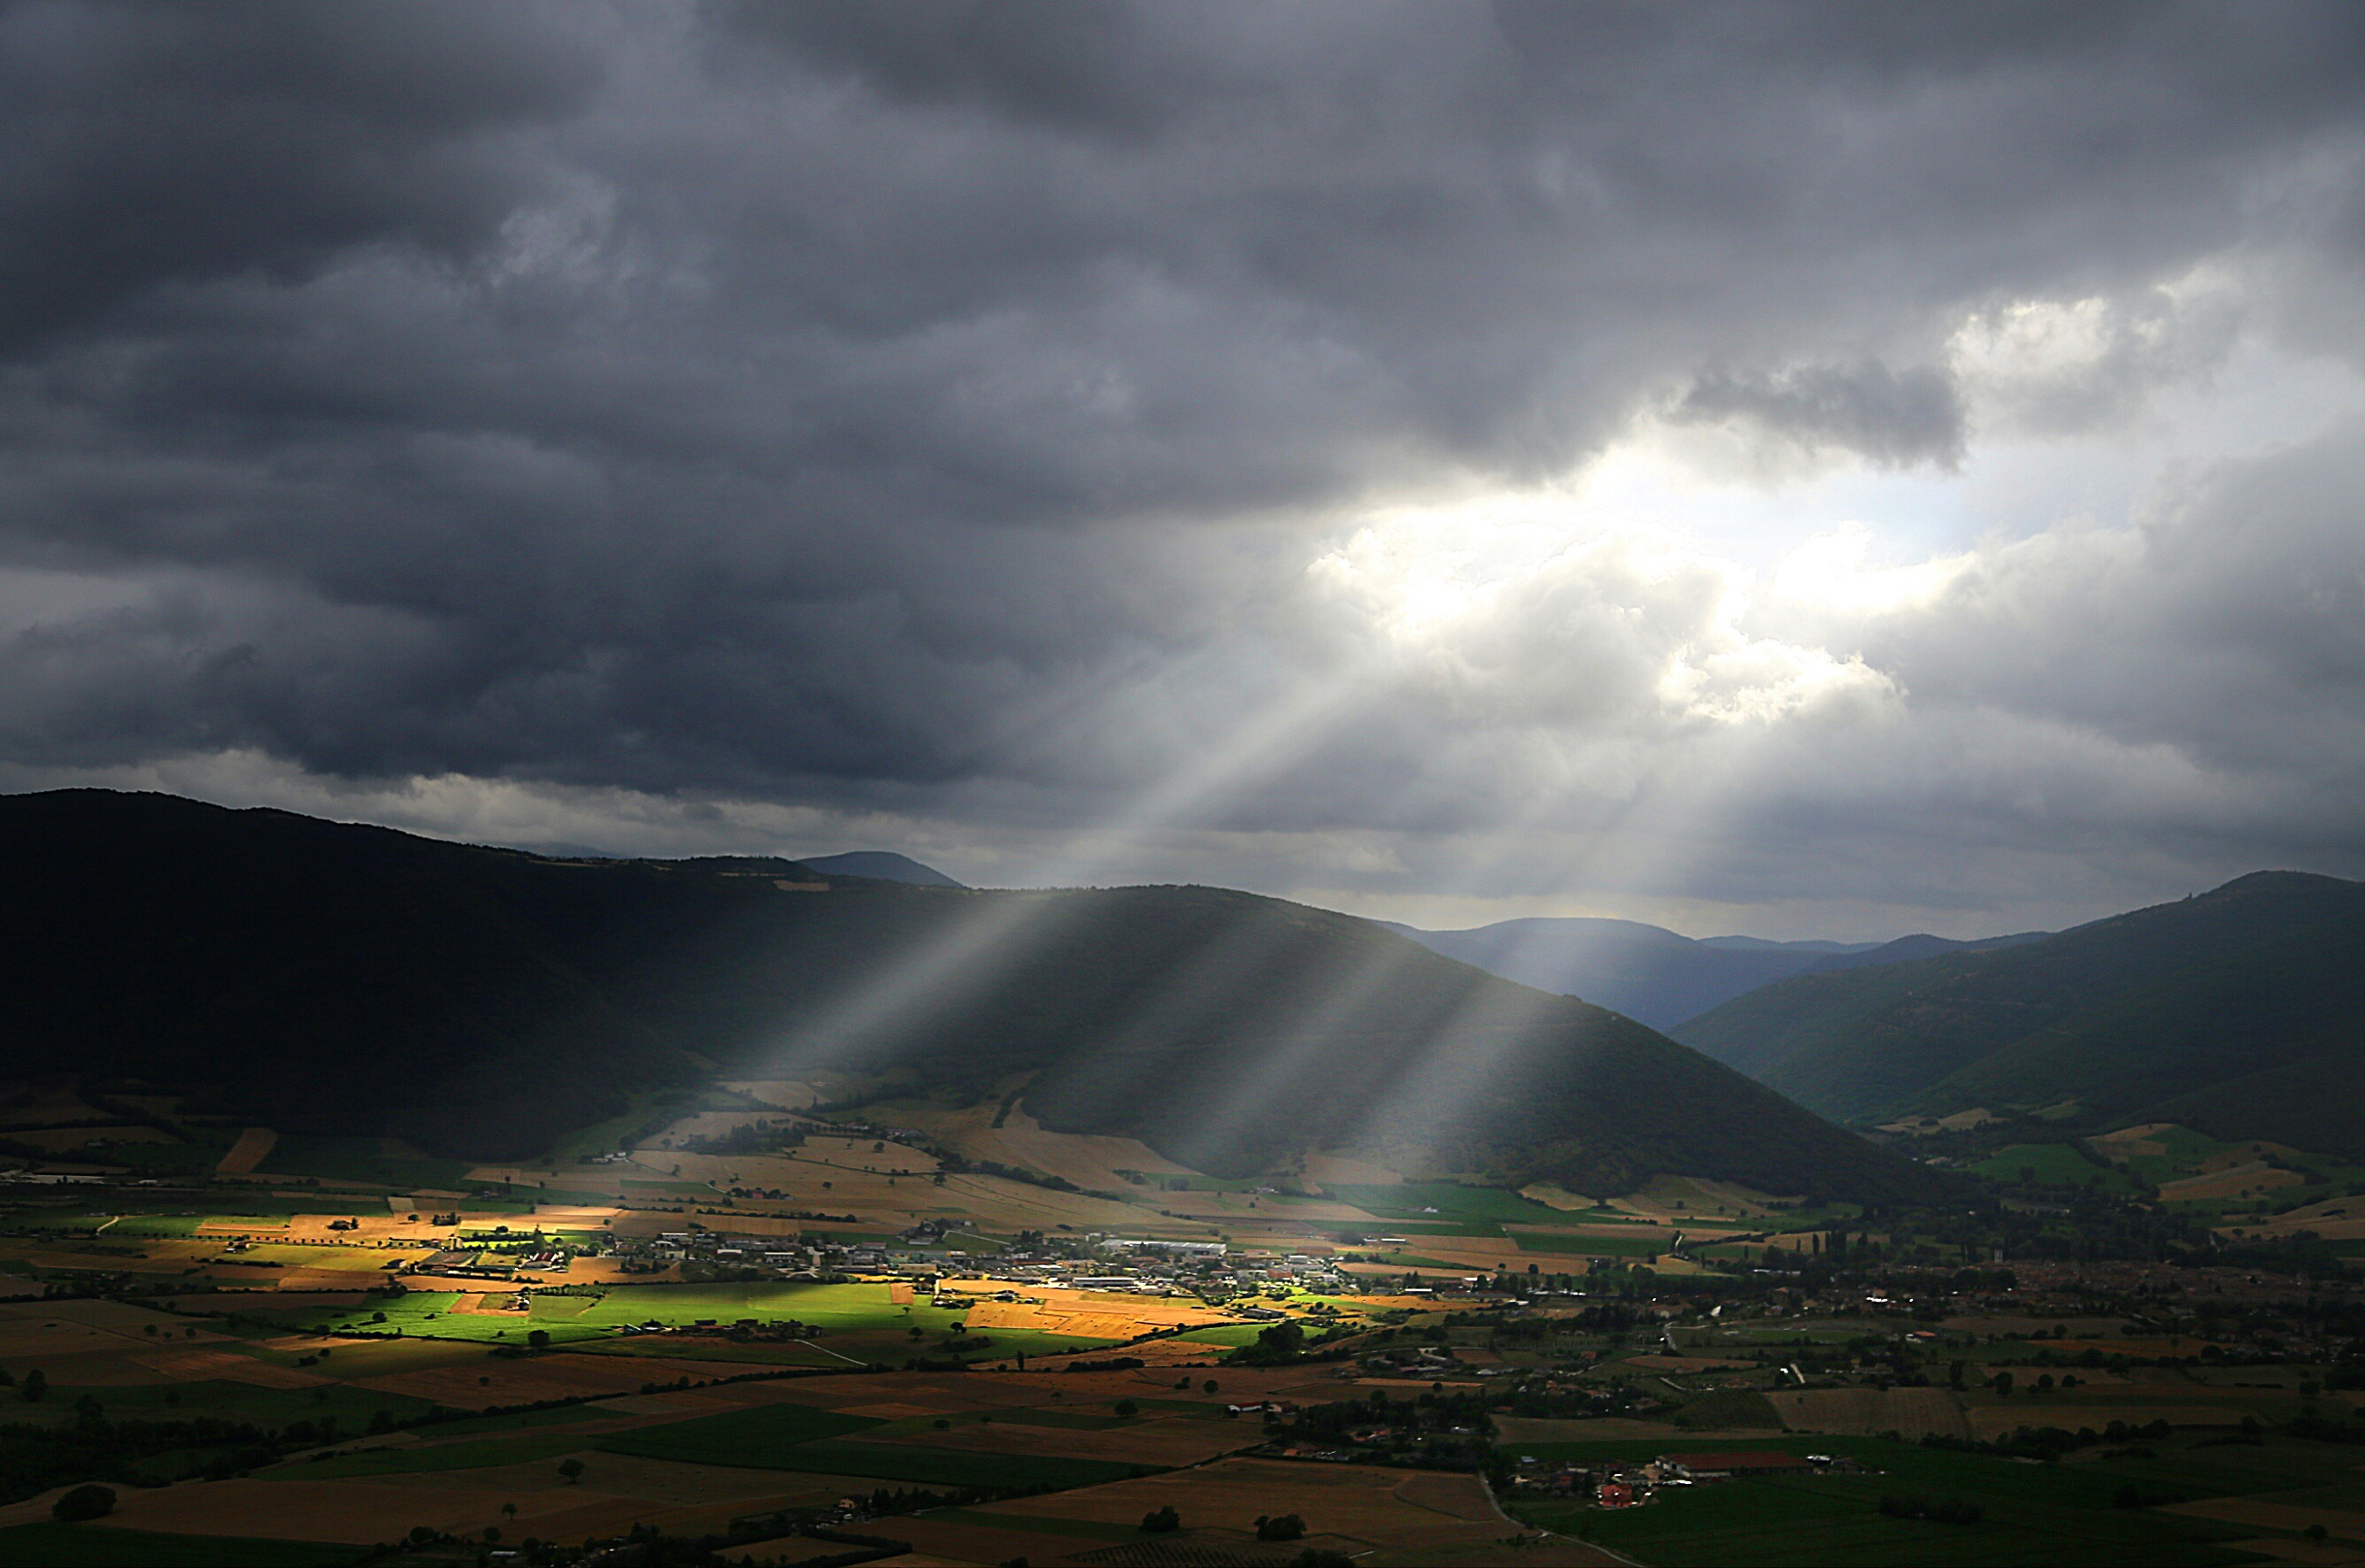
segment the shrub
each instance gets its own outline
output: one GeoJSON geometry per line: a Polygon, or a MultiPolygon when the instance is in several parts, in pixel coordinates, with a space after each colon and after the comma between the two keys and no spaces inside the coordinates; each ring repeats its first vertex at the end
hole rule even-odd
{"type": "Polygon", "coordinates": [[[1170,1504],[1143,1516],[1140,1527],[1141,1531],[1151,1533],[1171,1533],[1182,1528],[1178,1510],[1170,1504]]]}
{"type": "Polygon", "coordinates": [[[75,1522],[99,1518],[112,1512],[117,1495],[111,1488],[97,1484],[84,1484],[72,1489],[58,1498],[51,1508],[53,1518],[63,1522],[75,1522]]]}
{"type": "Polygon", "coordinates": [[[1259,1516],[1255,1521],[1256,1537],[1259,1541],[1285,1541],[1297,1540],[1303,1537],[1306,1528],[1302,1518],[1295,1513],[1277,1517],[1259,1516]]]}

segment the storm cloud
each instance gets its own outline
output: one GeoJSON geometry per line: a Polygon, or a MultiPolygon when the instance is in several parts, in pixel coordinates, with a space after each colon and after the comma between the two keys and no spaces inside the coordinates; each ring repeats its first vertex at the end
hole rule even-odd
{"type": "Polygon", "coordinates": [[[0,747],[6,782],[141,781],[470,835],[627,850],[905,848],[974,880],[1205,879],[1395,913],[1584,910],[1833,935],[2051,924],[2273,863],[2365,874],[2365,29],[2350,6],[1421,5],[162,6],[24,2],[0,7],[0,747]]]}

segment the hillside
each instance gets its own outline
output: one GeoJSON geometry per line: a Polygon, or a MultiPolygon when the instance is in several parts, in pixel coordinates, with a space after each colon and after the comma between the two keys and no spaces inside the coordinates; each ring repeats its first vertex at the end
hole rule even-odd
{"type": "Polygon", "coordinates": [[[2075,1101],[2078,1125],[2152,1115],[2200,1124],[2225,1137],[2274,1137],[2320,1148],[2334,1145],[2296,1136],[2310,1090],[2350,1082],[2365,996],[2353,977],[2365,952],[2365,885],[2297,873],[2257,873],[2195,898],[2123,914],[2025,945],[1871,969],[1797,976],[1727,1003],[1676,1030],[1683,1040],[1833,1117],[1871,1120],[1906,1110],[1948,1112],[1983,1103],[2051,1107],[2075,1101]]]}
{"type": "Polygon", "coordinates": [[[1887,944],[1768,941],[1741,937],[1690,938],[1663,928],[1629,921],[1574,917],[1516,919],[1466,930],[1428,931],[1391,924],[1389,928],[1444,955],[1530,987],[1578,997],[1664,1030],[1764,985],[1799,974],[1896,962],[1946,951],[1969,950],[2026,940],[2018,936],[1968,944],[1928,935],[1907,936],[1887,944]]]}
{"type": "Polygon", "coordinates": [[[1202,887],[981,893],[825,877],[784,860],[566,861],[163,797],[74,790],[0,800],[0,868],[15,894],[0,922],[0,977],[16,1004],[4,1062],[9,1077],[87,1072],[193,1091],[286,1130],[397,1134],[439,1153],[521,1154],[626,1107],[637,1091],[714,1076],[785,1074],[826,1066],[904,1074],[919,1091],[976,1102],[1026,1084],[1021,1104],[1053,1131],[1130,1133],[1200,1170],[1250,1173],[1314,1147],[1373,1150],[1414,1167],[1620,1192],[1664,1170],[1715,1177],[1765,1190],[1870,1198],[1930,1194],[1939,1181],[1629,1019],[1495,979],[1351,917],[1202,887]]]}
{"type": "Polygon", "coordinates": [[[921,886],[958,889],[964,885],[934,868],[898,853],[886,851],[854,851],[811,858],[801,862],[811,869],[833,876],[856,877],[921,886]]]}

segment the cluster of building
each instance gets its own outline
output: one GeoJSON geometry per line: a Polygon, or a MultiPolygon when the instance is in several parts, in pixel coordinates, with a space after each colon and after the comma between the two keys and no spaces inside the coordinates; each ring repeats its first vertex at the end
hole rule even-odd
{"type": "Polygon", "coordinates": [[[1589,1496],[1598,1507],[1620,1508],[1641,1505],[1667,1491],[1729,1480],[1855,1473],[1858,1467],[1850,1459],[1817,1454],[1799,1455],[1768,1450],[1664,1453],[1642,1464],[1617,1462],[1594,1464],[1553,1463],[1523,1454],[1517,1459],[1513,1471],[1512,1490],[1530,1496],[1589,1496]]]}

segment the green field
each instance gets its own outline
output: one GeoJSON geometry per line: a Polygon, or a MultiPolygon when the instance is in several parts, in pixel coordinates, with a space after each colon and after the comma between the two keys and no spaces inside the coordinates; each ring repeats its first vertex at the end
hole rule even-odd
{"type": "Polygon", "coordinates": [[[2029,1179],[2024,1172],[2034,1172],[2034,1181],[2040,1185],[2084,1188],[2124,1195],[2135,1193],[2135,1185],[2123,1170],[2096,1162],[2074,1144],[2056,1143],[2011,1145],[1970,1168],[1978,1174],[2000,1182],[2017,1183],[2029,1179]]]}
{"type": "Polygon", "coordinates": [[[616,1290],[577,1316],[578,1323],[609,1327],[653,1322],[679,1327],[709,1318],[723,1326],[749,1317],[764,1322],[793,1319],[827,1329],[857,1329],[915,1325],[937,1333],[961,1316],[922,1302],[902,1306],[890,1302],[888,1284],[751,1283],[747,1284],[651,1284],[616,1290]]]}
{"type": "Polygon", "coordinates": [[[1667,1251],[1666,1242],[1655,1238],[1608,1238],[1519,1232],[1512,1235],[1521,1252],[1620,1257],[1654,1258],[1667,1251]]]}
{"type": "MultiPolygon", "coordinates": [[[[547,1331],[554,1345],[608,1338],[609,1327],[585,1326],[572,1298],[552,1298],[568,1305],[553,1313],[454,1314],[451,1309],[459,1298],[458,1293],[412,1291],[398,1297],[373,1297],[354,1306],[294,1308],[255,1314],[275,1323],[301,1330],[429,1338],[523,1347],[531,1331],[547,1331]]],[[[488,1292],[499,1294],[499,1282],[488,1282],[488,1292]]]]}
{"type": "MultiPolygon", "coordinates": [[[[1820,1438],[1812,1439],[1719,1440],[1716,1448],[1826,1452],[1855,1459],[1866,1473],[1729,1482],[1704,1485],[1628,1512],[1612,1513],[1561,1503],[1519,1504],[1515,1511],[1535,1524],[1575,1533],[1661,1568],[1885,1568],[1895,1563],[1961,1565],[1966,1568],[2163,1564],[2168,1568],[2207,1568],[2255,1560],[2219,1543],[2255,1530],[2115,1505],[2124,1476],[2088,1466],[2023,1464],[1995,1457],[1862,1439],[1820,1438]],[[1886,1493],[1978,1503],[1985,1518],[1968,1525],[1888,1518],[1877,1506],[1886,1493]]],[[[1663,1440],[1634,1444],[1519,1445],[1519,1452],[1548,1458],[1645,1457],[1682,1446],[1663,1440]]]]}
{"type": "Polygon", "coordinates": [[[1271,1326],[1266,1324],[1242,1323],[1218,1325],[1192,1329],[1172,1337],[1180,1340],[1234,1348],[1254,1343],[1262,1329],[1271,1326]]]}
{"type": "Polygon", "coordinates": [[[756,1407],[606,1436],[597,1445],[604,1450],[693,1463],[770,1467],[772,1456],[801,1443],[846,1435],[882,1425],[879,1420],[797,1405],[783,1404],[756,1407]]]}
{"type": "Polygon", "coordinates": [[[1389,1221],[1478,1222],[1565,1223],[1565,1214],[1504,1189],[1469,1187],[1449,1182],[1407,1182],[1389,1185],[1365,1184],[1328,1185],[1327,1195],[1389,1221]]]}

